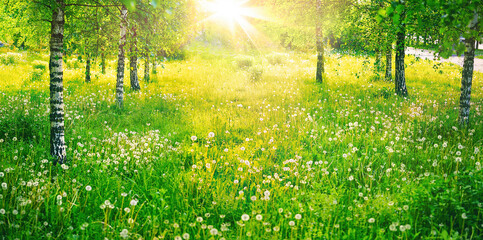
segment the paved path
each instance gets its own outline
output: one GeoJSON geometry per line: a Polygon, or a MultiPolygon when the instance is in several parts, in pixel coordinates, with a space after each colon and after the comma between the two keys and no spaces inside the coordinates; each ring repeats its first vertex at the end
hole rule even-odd
{"type": "MultiPolygon", "coordinates": [[[[406,50],[406,54],[409,55],[415,55],[413,56],[419,57],[423,59],[427,59],[442,62],[449,62],[454,63],[458,65],[463,66],[463,62],[464,58],[463,57],[453,56],[447,59],[442,58],[438,60],[434,55],[434,51],[429,50],[417,49],[411,47],[407,47],[406,50]]],[[[479,59],[475,57],[474,68],[475,71],[478,71],[483,73],[483,59],[479,59]]],[[[482,49],[483,44],[480,44],[479,49],[482,49]]]]}

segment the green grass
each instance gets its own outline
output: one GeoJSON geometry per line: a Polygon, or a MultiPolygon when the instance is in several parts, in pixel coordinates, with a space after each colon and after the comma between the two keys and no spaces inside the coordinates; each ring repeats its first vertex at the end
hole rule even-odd
{"type": "Polygon", "coordinates": [[[461,68],[445,63],[435,70],[434,63],[407,57],[407,83],[410,97],[402,98],[393,95],[393,83],[375,80],[372,65],[363,57],[355,57],[333,53],[327,57],[325,84],[314,84],[315,55],[290,53],[244,56],[191,48],[188,60],[167,62],[157,68],[158,73],[150,84],[143,83],[141,92],[131,92],[127,81],[124,110],[114,108],[115,61],[110,62],[108,72],[102,76],[94,66],[92,83],[83,83],[83,62],[68,59],[65,72],[66,138],[68,145],[68,163],[61,166],[51,164],[49,152],[48,76],[40,66],[46,60],[44,55],[11,65],[0,65],[0,140],[0,233],[10,239],[123,239],[266,239],[445,239],[454,238],[478,239],[483,237],[483,176],[481,171],[483,136],[483,74],[474,72],[471,123],[469,129],[460,129],[457,124],[461,68]],[[42,75],[33,81],[30,74],[36,70],[42,75]]]}

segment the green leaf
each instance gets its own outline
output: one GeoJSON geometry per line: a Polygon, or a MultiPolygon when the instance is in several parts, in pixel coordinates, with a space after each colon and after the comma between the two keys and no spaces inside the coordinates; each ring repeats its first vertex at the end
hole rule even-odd
{"type": "Polygon", "coordinates": [[[394,10],[395,9],[390,6],[389,5],[386,9],[386,13],[387,15],[391,15],[394,11],[394,10]]]}
{"type": "Polygon", "coordinates": [[[379,16],[381,15],[376,15],[375,18],[378,23],[381,23],[383,21],[383,17],[379,16]]]}
{"type": "Polygon", "coordinates": [[[121,0],[122,4],[124,4],[129,11],[135,11],[136,9],[136,1],[134,0],[121,0]]]}
{"type": "Polygon", "coordinates": [[[386,10],[384,9],[379,9],[378,12],[379,15],[383,17],[387,17],[386,10]]]}
{"type": "Polygon", "coordinates": [[[400,23],[400,15],[399,14],[395,14],[393,17],[393,24],[395,25],[399,25],[400,23]]]}
{"type": "Polygon", "coordinates": [[[400,14],[401,13],[402,13],[405,7],[404,5],[398,5],[396,8],[396,12],[400,14]]]}

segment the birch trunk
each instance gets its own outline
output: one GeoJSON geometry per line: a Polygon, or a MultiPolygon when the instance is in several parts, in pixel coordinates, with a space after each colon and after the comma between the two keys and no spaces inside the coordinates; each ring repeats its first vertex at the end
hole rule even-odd
{"type": "Polygon", "coordinates": [[[317,12],[316,23],[316,37],[317,59],[316,80],[316,82],[321,83],[323,82],[324,64],[324,55],[323,36],[321,27],[321,23],[322,7],[321,0],[317,0],[316,3],[317,12]]]}
{"type": "MultiPolygon", "coordinates": [[[[465,40],[465,44],[466,48],[464,55],[464,59],[462,75],[461,86],[460,104],[459,115],[459,124],[464,126],[469,124],[471,92],[474,66],[474,61],[476,46],[477,43],[474,37],[470,37],[465,40]]],[[[475,11],[474,17],[469,26],[470,30],[476,30],[478,22],[478,16],[475,11]]]]}
{"type": "Polygon", "coordinates": [[[124,47],[126,43],[127,17],[128,12],[126,8],[123,4],[121,11],[120,37],[119,45],[118,64],[117,71],[116,94],[116,103],[118,107],[122,108],[123,106],[123,97],[124,91],[123,87],[124,81],[124,76],[125,56],[125,52],[124,47]]]}
{"type": "Polygon", "coordinates": [[[392,81],[392,45],[390,44],[388,44],[386,51],[386,62],[385,79],[387,81],[392,81]]]}
{"type": "Polygon", "coordinates": [[[150,82],[150,78],[149,65],[150,65],[149,60],[149,53],[147,53],[145,58],[145,62],[144,77],[145,82],[149,83],[150,82]]]}
{"type": "Polygon", "coordinates": [[[87,58],[86,61],[85,78],[85,82],[88,83],[91,81],[91,61],[90,54],[87,54],[86,57],[87,58]]]}
{"type": "Polygon", "coordinates": [[[137,38],[136,27],[132,27],[132,43],[130,51],[131,51],[130,64],[130,76],[131,88],[134,92],[140,90],[137,65],[137,38]]]}
{"type": "Polygon", "coordinates": [[[408,96],[408,92],[406,87],[405,76],[405,67],[404,63],[405,53],[405,27],[401,26],[400,30],[397,32],[396,55],[396,60],[395,58],[396,64],[395,87],[395,91],[397,95],[405,97],[408,96]]]}
{"type": "Polygon", "coordinates": [[[64,119],[63,83],[63,52],[64,24],[65,23],[64,16],[64,6],[65,8],[64,0],[56,0],[53,12],[51,26],[50,53],[49,67],[50,77],[50,153],[54,160],[54,164],[56,163],[63,164],[66,158],[66,151],[64,119]]]}
{"type": "Polygon", "coordinates": [[[106,66],[105,55],[103,52],[101,55],[101,73],[104,74],[106,73],[106,66]]]}

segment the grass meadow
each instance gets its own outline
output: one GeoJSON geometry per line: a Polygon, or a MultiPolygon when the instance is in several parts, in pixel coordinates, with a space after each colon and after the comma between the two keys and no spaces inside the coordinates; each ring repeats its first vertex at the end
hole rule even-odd
{"type": "Polygon", "coordinates": [[[440,64],[407,56],[406,71],[409,98],[394,96],[394,83],[380,80],[373,70],[373,58],[338,52],[327,53],[325,84],[315,84],[316,55],[290,52],[243,55],[198,46],[189,48],[186,60],[160,62],[150,83],[141,81],[141,92],[130,91],[128,70],[125,81],[125,105],[122,110],[115,107],[115,60],[109,61],[107,74],[101,74],[98,66],[94,66],[92,83],[84,83],[84,62],[71,57],[64,63],[65,119],[68,162],[63,165],[53,165],[49,155],[49,100],[48,57],[46,53],[20,52],[0,53],[0,239],[366,239],[483,239],[483,173],[481,169],[483,141],[483,73],[474,72],[470,126],[462,130],[457,124],[461,71],[461,67],[447,63],[440,64]]]}

